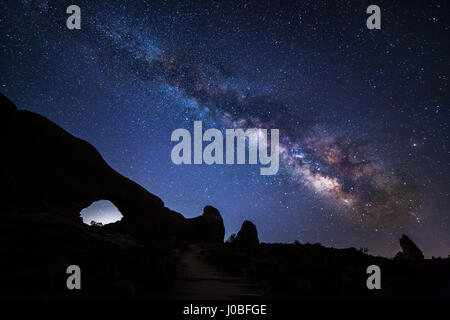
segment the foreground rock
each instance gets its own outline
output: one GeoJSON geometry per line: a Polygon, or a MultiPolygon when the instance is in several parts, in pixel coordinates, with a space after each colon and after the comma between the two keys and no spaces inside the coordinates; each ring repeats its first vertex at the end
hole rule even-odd
{"type": "Polygon", "coordinates": [[[261,289],[262,299],[301,299],[309,301],[313,299],[342,301],[348,299],[360,301],[365,299],[376,301],[387,299],[399,300],[408,299],[450,299],[450,258],[426,259],[421,260],[399,259],[390,259],[372,256],[354,248],[340,249],[328,248],[318,244],[291,244],[261,243],[256,250],[246,250],[229,242],[209,247],[203,255],[213,264],[222,271],[230,274],[235,277],[247,277],[261,289]],[[380,266],[382,290],[368,290],[366,285],[368,277],[367,268],[371,265],[380,266]]]}
{"type": "Polygon", "coordinates": [[[94,147],[85,141],[75,137],[46,118],[32,112],[17,109],[15,105],[4,96],[0,94],[0,145],[3,153],[0,159],[0,191],[3,198],[9,200],[2,203],[1,211],[23,213],[32,212],[63,216],[81,223],[80,211],[98,200],[109,200],[116,206],[124,217],[121,222],[111,227],[117,231],[125,231],[138,238],[166,239],[173,236],[182,237],[196,241],[223,241],[223,222],[217,209],[211,215],[208,208],[203,215],[193,219],[187,219],[180,214],[165,207],[162,200],[131,180],[123,176],[109,166],[94,147]]]}
{"type": "Polygon", "coordinates": [[[417,246],[408,236],[404,235],[400,238],[400,243],[402,250],[401,252],[397,253],[396,258],[408,259],[413,260],[420,260],[424,259],[424,256],[422,252],[417,246]]]}
{"type": "Polygon", "coordinates": [[[178,244],[171,240],[151,240],[141,243],[129,235],[120,233],[102,234],[96,232],[96,228],[81,224],[68,217],[51,214],[29,212],[25,213],[10,212],[1,212],[2,221],[0,225],[0,257],[1,255],[0,272],[3,276],[0,294],[1,299],[16,299],[31,298],[44,299],[87,299],[96,298],[103,299],[164,298],[171,297],[175,281],[175,271],[177,256],[173,254],[178,244]],[[78,265],[81,270],[81,290],[68,290],[66,285],[67,275],[66,270],[69,265],[78,265]]]}
{"type": "Polygon", "coordinates": [[[243,222],[243,223],[240,230],[237,235],[235,240],[235,244],[238,246],[243,247],[254,247],[258,245],[259,244],[259,240],[257,230],[255,225],[250,221],[247,220],[243,222]]]}

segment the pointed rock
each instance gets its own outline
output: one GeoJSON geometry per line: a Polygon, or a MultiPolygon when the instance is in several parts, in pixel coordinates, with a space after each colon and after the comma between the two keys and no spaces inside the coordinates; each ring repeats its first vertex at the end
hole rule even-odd
{"type": "Polygon", "coordinates": [[[243,223],[240,230],[237,235],[234,243],[239,246],[242,247],[254,247],[258,245],[259,244],[259,240],[256,226],[250,221],[247,220],[243,222],[243,223]]]}
{"type": "Polygon", "coordinates": [[[400,258],[414,260],[419,260],[424,259],[424,256],[422,252],[417,246],[408,236],[404,235],[400,238],[400,243],[402,250],[401,252],[397,253],[396,258],[400,258]]]}

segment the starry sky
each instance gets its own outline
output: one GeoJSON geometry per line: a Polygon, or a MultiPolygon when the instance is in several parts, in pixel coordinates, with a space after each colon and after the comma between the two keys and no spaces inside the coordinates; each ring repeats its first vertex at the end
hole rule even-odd
{"type": "MultiPolygon", "coordinates": [[[[41,1],[1,1],[1,42],[0,89],[21,108],[42,114],[73,134],[92,143],[112,167],[162,198],[166,206],[189,217],[200,216],[205,205],[214,205],[222,213],[228,236],[238,231],[244,219],[254,221],[263,242],[319,242],[326,246],[368,248],[371,254],[393,256],[400,248],[397,240],[405,232],[422,248],[426,257],[450,255],[449,133],[450,3],[442,1],[359,1],[295,1],[280,3],[276,1],[41,1]],[[280,171],[274,176],[261,176],[259,165],[174,165],[169,156],[175,143],[169,140],[174,129],[185,128],[193,132],[193,121],[203,121],[203,128],[276,128],[280,130],[280,171]],[[71,3],[81,7],[81,30],[66,29],[66,9],[71,3]],[[381,7],[381,30],[368,30],[366,9],[371,3],[381,7]]],[[[113,222],[121,216],[109,202],[99,202],[82,211],[85,221],[113,222]]]]}

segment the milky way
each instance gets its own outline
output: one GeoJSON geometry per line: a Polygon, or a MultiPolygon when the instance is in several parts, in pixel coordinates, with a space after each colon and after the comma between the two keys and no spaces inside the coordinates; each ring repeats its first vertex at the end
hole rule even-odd
{"type": "MultiPolygon", "coordinates": [[[[304,139],[299,139],[285,130],[281,147],[281,158],[290,178],[312,189],[312,191],[330,199],[343,208],[347,218],[361,225],[380,226],[397,226],[414,217],[416,222],[420,222],[420,190],[413,187],[410,179],[401,179],[394,173],[390,174],[372,160],[371,150],[348,137],[332,137],[322,131],[307,129],[304,139]]],[[[245,128],[283,128],[287,120],[280,117],[264,121],[257,117],[245,114],[245,110],[253,110],[261,106],[270,105],[267,97],[261,96],[252,97],[224,85],[221,71],[211,66],[203,70],[200,62],[189,56],[169,56],[152,53],[161,51],[153,46],[149,48],[141,43],[134,44],[131,48],[122,43],[124,38],[116,35],[113,39],[117,47],[126,49],[128,55],[129,50],[138,57],[131,63],[139,65],[144,76],[157,74],[187,99],[194,99],[196,108],[207,110],[208,116],[217,121],[220,127],[245,128]],[[237,113],[239,117],[232,116],[237,113]]],[[[296,130],[303,130],[302,126],[297,126],[296,130]]]]}
{"type": "MultiPolygon", "coordinates": [[[[174,2],[144,1],[134,4],[117,1],[78,1],[82,14],[82,30],[68,31],[65,26],[65,6],[48,1],[0,1],[2,9],[2,46],[1,83],[3,92],[22,108],[41,113],[73,133],[93,143],[111,165],[162,198],[168,206],[188,216],[197,216],[206,204],[217,206],[223,214],[228,235],[237,230],[244,219],[254,220],[263,241],[291,242],[295,240],[323,243],[332,246],[370,247],[371,252],[392,256],[398,249],[398,237],[407,232],[430,254],[445,256],[450,252],[448,119],[449,35],[448,3],[432,2],[420,6],[379,2],[383,15],[382,30],[367,30],[365,7],[352,1],[281,4],[248,2],[229,4],[190,1],[174,2]],[[275,177],[261,177],[255,166],[174,166],[170,161],[170,133],[177,128],[191,129],[195,120],[202,120],[206,127],[280,129],[280,172],[275,177]]],[[[113,220],[111,204],[101,210],[93,209],[105,223],[113,220]]]]}

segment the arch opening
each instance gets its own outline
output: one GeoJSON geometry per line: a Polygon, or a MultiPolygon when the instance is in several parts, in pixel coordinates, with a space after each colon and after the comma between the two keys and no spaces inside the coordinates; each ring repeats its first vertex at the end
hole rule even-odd
{"type": "Polygon", "coordinates": [[[121,220],[123,216],[114,204],[107,200],[94,201],[90,206],[89,206],[81,210],[80,214],[82,218],[84,223],[90,225],[95,224],[99,224],[103,225],[115,222],[121,220]]]}

